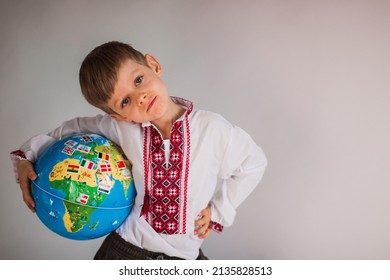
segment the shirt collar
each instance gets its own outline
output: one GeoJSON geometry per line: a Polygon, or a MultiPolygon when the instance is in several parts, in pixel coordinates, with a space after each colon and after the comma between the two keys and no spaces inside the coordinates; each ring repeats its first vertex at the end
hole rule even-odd
{"type": "MultiPolygon", "coordinates": [[[[184,114],[177,120],[175,121],[181,121],[191,113],[193,109],[193,103],[190,101],[183,98],[177,97],[171,97],[172,100],[177,104],[183,106],[186,110],[184,114]]],[[[141,124],[143,128],[144,127],[150,126],[153,124],[150,122],[144,122],[141,124]]]]}

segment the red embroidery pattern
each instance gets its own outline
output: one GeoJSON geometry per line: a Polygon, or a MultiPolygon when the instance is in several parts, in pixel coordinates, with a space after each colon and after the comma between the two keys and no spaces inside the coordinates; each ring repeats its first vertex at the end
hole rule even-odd
{"type": "Polygon", "coordinates": [[[15,157],[21,160],[25,160],[27,159],[24,153],[25,152],[23,152],[20,150],[15,150],[17,151],[12,151],[10,154],[10,155],[15,157]]]}
{"type": "Polygon", "coordinates": [[[218,233],[221,233],[223,230],[223,226],[220,224],[213,221],[210,221],[209,228],[210,229],[218,233]]]}
{"type": "Polygon", "coordinates": [[[151,223],[156,232],[168,234],[174,234],[178,233],[179,217],[180,197],[179,197],[181,182],[180,181],[180,174],[182,169],[183,149],[183,136],[182,123],[180,122],[175,123],[171,133],[170,154],[169,160],[165,163],[165,157],[163,140],[159,132],[155,129],[152,130],[151,160],[152,174],[152,187],[153,191],[152,196],[152,216],[151,223]]]}
{"type": "MultiPolygon", "coordinates": [[[[187,155],[186,159],[184,179],[185,184],[184,185],[184,197],[185,201],[184,204],[184,208],[183,210],[185,214],[187,210],[187,186],[189,170],[190,156],[189,157],[190,149],[190,143],[191,143],[190,139],[190,135],[189,130],[190,132],[189,122],[188,118],[185,119],[186,123],[186,129],[187,133],[184,135],[186,136],[187,150],[188,155],[187,155]]],[[[186,224],[186,215],[183,216],[183,222],[185,226],[186,224]]]]}
{"type": "Polygon", "coordinates": [[[144,198],[144,203],[141,211],[140,216],[145,216],[145,217],[148,222],[148,214],[147,216],[150,207],[149,182],[149,162],[150,164],[148,148],[149,148],[149,143],[150,127],[145,127],[143,131],[144,133],[144,145],[143,149],[144,169],[144,187],[145,191],[144,198]]]}
{"type": "Polygon", "coordinates": [[[190,132],[188,116],[192,109],[192,103],[185,100],[176,98],[176,101],[189,105],[184,119],[175,122],[171,131],[169,160],[165,160],[164,142],[160,133],[154,126],[150,126],[144,127],[144,176],[145,191],[144,202],[141,213],[156,232],[164,234],[184,234],[186,231],[187,187],[189,167],[190,149],[190,132]]]}

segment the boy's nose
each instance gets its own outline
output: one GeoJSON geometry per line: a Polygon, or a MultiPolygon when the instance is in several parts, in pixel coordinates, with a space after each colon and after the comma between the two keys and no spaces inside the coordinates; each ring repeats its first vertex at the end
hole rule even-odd
{"type": "Polygon", "coordinates": [[[140,106],[144,105],[147,99],[147,94],[145,93],[141,93],[138,98],[138,100],[137,104],[140,106]]]}

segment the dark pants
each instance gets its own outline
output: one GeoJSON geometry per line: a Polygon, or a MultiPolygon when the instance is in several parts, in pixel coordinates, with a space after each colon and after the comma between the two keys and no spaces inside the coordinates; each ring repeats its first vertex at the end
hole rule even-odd
{"type": "MultiPolygon", "coordinates": [[[[153,252],[138,247],[126,241],[115,232],[113,232],[106,237],[101,246],[95,255],[94,260],[183,260],[182,258],[167,256],[166,254],[153,252]]],[[[196,260],[209,260],[203,253],[200,248],[199,255],[196,260]]]]}

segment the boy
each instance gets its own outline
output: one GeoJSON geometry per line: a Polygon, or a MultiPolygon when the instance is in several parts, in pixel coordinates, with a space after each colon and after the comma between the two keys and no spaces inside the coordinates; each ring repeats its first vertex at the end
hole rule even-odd
{"type": "Polygon", "coordinates": [[[250,193],[260,181],[267,163],[265,156],[262,151],[242,129],[233,126],[220,116],[214,113],[193,109],[192,102],[179,98],[169,97],[167,88],[161,79],[162,69],[158,61],[151,54],[144,55],[126,44],[119,42],[108,42],[94,49],[84,60],[81,66],[79,76],[82,93],[89,103],[103,110],[107,114],[84,118],[76,118],[66,122],[50,133],[31,138],[18,151],[12,152],[11,156],[18,171],[17,177],[21,187],[24,200],[30,209],[34,212],[34,202],[29,191],[29,181],[36,178],[31,162],[35,161],[46,145],[55,140],[77,132],[101,134],[120,145],[132,164],[132,171],[137,194],[131,214],[121,226],[107,237],[96,254],[95,259],[205,259],[200,249],[203,239],[210,234],[209,230],[222,231],[223,227],[231,225],[234,219],[237,207],[250,193]]]}

